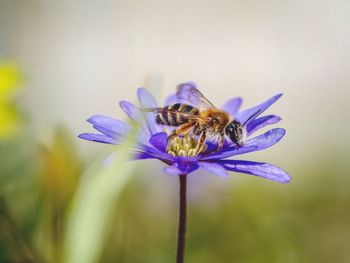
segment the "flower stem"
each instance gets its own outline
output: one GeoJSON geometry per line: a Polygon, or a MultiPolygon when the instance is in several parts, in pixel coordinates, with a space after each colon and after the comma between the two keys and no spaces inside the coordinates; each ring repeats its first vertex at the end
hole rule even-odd
{"type": "Polygon", "coordinates": [[[180,189],[179,190],[179,214],[178,229],[177,250],[177,257],[176,262],[179,263],[183,263],[184,261],[185,248],[186,232],[186,218],[187,202],[186,191],[187,193],[186,187],[187,189],[187,174],[184,174],[179,176],[180,189]]]}

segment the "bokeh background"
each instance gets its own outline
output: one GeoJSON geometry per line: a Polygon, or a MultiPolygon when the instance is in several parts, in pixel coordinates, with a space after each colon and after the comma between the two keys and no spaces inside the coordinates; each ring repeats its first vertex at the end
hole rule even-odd
{"type": "Polygon", "coordinates": [[[85,120],[95,113],[125,118],[117,103],[123,99],[136,101],[136,88],[143,86],[153,92],[160,103],[181,82],[195,80],[204,94],[219,107],[230,97],[242,96],[246,108],[281,92],[285,95],[268,111],[281,116],[283,120],[277,126],[287,129],[286,138],[270,149],[243,158],[277,164],[293,177],[291,184],[283,185],[239,174],[224,179],[200,172],[190,175],[189,231],[186,259],[190,263],[233,262],[340,262],[350,262],[349,124],[350,100],[350,2],[345,0],[269,1],[224,0],[220,1],[130,1],[94,0],[88,1],[0,0],[0,262],[126,262],[155,263],[174,262],[178,180],[162,173],[162,165],[157,161],[138,162],[125,168],[122,160],[128,156],[120,148],[122,158],[106,172],[99,163],[115,148],[79,140],[77,134],[92,130],[85,120]]]}

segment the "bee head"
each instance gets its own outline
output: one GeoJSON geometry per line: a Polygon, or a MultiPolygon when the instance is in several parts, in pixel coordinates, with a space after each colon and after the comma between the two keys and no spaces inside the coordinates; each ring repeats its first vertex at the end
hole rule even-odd
{"type": "Polygon", "coordinates": [[[239,147],[243,146],[246,136],[246,132],[244,126],[239,122],[235,120],[234,120],[226,127],[225,132],[225,134],[228,136],[231,141],[239,147]]]}

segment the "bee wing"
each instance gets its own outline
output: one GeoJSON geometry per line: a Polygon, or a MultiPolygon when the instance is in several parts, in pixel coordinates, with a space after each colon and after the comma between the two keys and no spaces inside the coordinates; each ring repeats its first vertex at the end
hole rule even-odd
{"type": "Polygon", "coordinates": [[[177,86],[177,92],[176,94],[178,99],[179,99],[187,101],[194,106],[195,106],[201,109],[216,108],[196,87],[194,83],[187,82],[189,83],[184,83],[177,86]]]}
{"type": "Polygon", "coordinates": [[[152,112],[156,114],[160,113],[164,114],[171,113],[178,114],[179,116],[193,120],[195,120],[199,119],[199,116],[192,113],[184,112],[171,109],[167,108],[161,108],[155,107],[157,108],[142,108],[141,110],[144,112],[152,112]]]}

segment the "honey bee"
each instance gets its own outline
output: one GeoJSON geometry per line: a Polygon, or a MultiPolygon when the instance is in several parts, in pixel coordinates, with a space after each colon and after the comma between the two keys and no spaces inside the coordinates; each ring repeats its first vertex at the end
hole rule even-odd
{"type": "MultiPolygon", "coordinates": [[[[199,154],[205,147],[205,141],[208,139],[217,145],[217,151],[221,151],[224,145],[226,135],[236,146],[240,147],[244,144],[246,137],[246,131],[244,126],[247,121],[243,124],[236,120],[228,113],[215,107],[196,87],[191,84],[182,84],[177,87],[177,98],[189,102],[189,104],[182,103],[178,103],[166,106],[162,108],[151,108],[143,109],[143,111],[150,112],[154,112],[156,115],[156,123],[160,125],[168,126],[176,128],[169,137],[170,140],[177,136],[194,135],[199,137],[196,150],[199,154]]],[[[257,115],[255,114],[249,119],[257,115]]]]}

